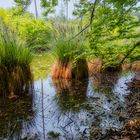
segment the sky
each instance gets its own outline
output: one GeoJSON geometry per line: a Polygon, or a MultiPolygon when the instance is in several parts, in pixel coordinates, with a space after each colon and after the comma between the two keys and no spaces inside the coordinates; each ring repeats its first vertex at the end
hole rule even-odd
{"type": "MultiPolygon", "coordinates": [[[[0,0],[0,8],[5,8],[3,9],[9,8],[13,6],[14,6],[14,4],[13,0],[0,0]]],[[[74,9],[73,2],[77,2],[75,1],[77,0],[73,0],[72,2],[69,2],[69,18],[70,18],[74,17],[72,15],[72,13],[74,9]]],[[[59,15],[62,3],[62,0],[59,0],[59,6],[56,7],[56,13],[55,14],[56,16],[59,15]]],[[[40,6],[40,0],[37,0],[37,3],[39,15],[40,17],[42,14],[43,10],[40,6]]],[[[34,5],[33,1],[32,3],[28,10],[32,13],[34,14],[35,12],[34,5]]],[[[64,9],[64,14],[66,14],[65,10],[65,6],[64,9]]]]}

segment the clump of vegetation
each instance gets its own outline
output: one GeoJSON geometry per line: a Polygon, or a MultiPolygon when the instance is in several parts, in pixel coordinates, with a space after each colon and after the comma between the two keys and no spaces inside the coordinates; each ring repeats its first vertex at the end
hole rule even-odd
{"type": "Polygon", "coordinates": [[[69,78],[80,79],[87,78],[88,76],[88,69],[86,59],[81,57],[77,55],[83,52],[82,51],[80,47],[83,47],[79,45],[81,43],[74,41],[69,41],[64,39],[62,40],[58,40],[56,46],[55,51],[54,49],[57,60],[57,63],[54,67],[52,76],[54,77],[52,78],[69,78]]]}
{"type": "Polygon", "coordinates": [[[21,93],[29,90],[29,84],[32,79],[32,75],[30,69],[30,64],[32,59],[32,55],[29,50],[25,45],[25,44],[20,41],[18,37],[13,30],[10,29],[3,21],[4,20],[0,20],[0,91],[1,95],[8,95],[11,97],[12,97],[16,94],[21,94],[21,93]]]}
{"type": "Polygon", "coordinates": [[[57,60],[57,62],[53,69],[52,76],[54,78],[62,78],[66,79],[70,78],[77,79],[83,79],[88,77],[88,68],[85,55],[85,52],[87,48],[83,41],[83,39],[81,38],[70,40],[70,34],[71,33],[73,32],[72,28],[70,32],[70,33],[69,33],[65,32],[65,30],[58,31],[63,34],[59,34],[56,38],[54,46],[52,50],[54,55],[57,60]]]}

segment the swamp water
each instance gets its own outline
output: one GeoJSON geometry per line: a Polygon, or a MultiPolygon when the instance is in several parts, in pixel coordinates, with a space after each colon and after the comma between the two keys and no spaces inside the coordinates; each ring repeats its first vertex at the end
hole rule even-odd
{"type": "Polygon", "coordinates": [[[99,128],[104,136],[109,128],[115,128],[120,129],[123,125],[122,118],[127,118],[127,112],[126,107],[125,96],[130,92],[127,89],[127,83],[131,82],[135,74],[133,73],[125,73],[120,74],[116,73],[113,74],[109,74],[99,75],[91,77],[86,81],[54,80],[53,81],[49,75],[46,79],[35,81],[34,84],[34,94],[24,97],[20,97],[16,99],[6,100],[0,98],[0,140],[64,140],[82,140],[95,139],[91,135],[92,131],[99,128]]]}

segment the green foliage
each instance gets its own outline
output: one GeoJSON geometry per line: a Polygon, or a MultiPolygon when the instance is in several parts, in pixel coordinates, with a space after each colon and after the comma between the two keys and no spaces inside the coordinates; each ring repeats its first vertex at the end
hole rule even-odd
{"type": "Polygon", "coordinates": [[[12,8],[13,10],[14,15],[20,15],[24,14],[24,11],[25,13],[28,7],[31,3],[31,0],[14,0],[14,1],[16,5],[16,7],[12,8]]]}
{"type": "Polygon", "coordinates": [[[136,10],[138,9],[134,6],[134,8],[130,7],[130,3],[126,3],[125,2],[123,6],[120,5],[123,4],[118,2],[111,3],[114,5],[109,4],[113,1],[109,1],[105,2],[105,0],[103,4],[102,3],[96,7],[94,19],[91,28],[88,35],[87,35],[89,39],[91,51],[87,54],[94,57],[102,58],[103,62],[103,68],[105,69],[109,67],[114,67],[118,66],[123,58],[127,53],[134,45],[137,41],[139,39],[137,39],[139,34],[135,32],[135,28],[140,26],[139,25],[139,19],[131,14],[136,10]],[[120,7],[117,6],[119,5],[120,7]]]}
{"type": "Polygon", "coordinates": [[[27,13],[23,15],[17,16],[13,15],[13,12],[12,14],[10,9],[10,11],[6,11],[2,9],[0,9],[0,17],[2,17],[5,22],[14,30],[18,33],[20,40],[23,40],[31,50],[35,52],[39,52],[46,51],[48,48],[49,50],[48,41],[50,40],[51,36],[52,27],[50,22],[48,20],[48,22],[42,19],[34,19],[31,15],[27,13]]]}
{"type": "Polygon", "coordinates": [[[41,0],[41,6],[45,9],[44,16],[48,16],[48,14],[53,13],[55,12],[54,7],[58,5],[58,0],[51,0],[49,1],[45,0],[41,0]]]}
{"type": "Polygon", "coordinates": [[[74,12],[73,10],[73,15],[80,17],[84,16],[90,13],[91,11],[91,10],[93,3],[91,0],[80,0],[79,3],[74,4],[75,8],[74,12]]]}
{"type": "Polygon", "coordinates": [[[51,37],[51,33],[52,27],[51,29],[51,24],[46,22],[46,21],[39,19],[37,19],[37,20],[33,18],[23,17],[18,18],[18,17],[14,19],[13,24],[14,29],[16,29],[16,27],[19,34],[21,37],[21,39],[24,39],[27,44],[31,49],[33,51],[38,52],[47,51],[45,50],[49,49],[48,43],[51,37]]]}

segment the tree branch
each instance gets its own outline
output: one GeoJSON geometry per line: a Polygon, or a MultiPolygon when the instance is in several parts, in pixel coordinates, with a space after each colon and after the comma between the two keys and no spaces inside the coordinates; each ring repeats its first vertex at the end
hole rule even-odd
{"type": "Polygon", "coordinates": [[[92,10],[90,19],[90,23],[79,32],[70,39],[71,40],[75,38],[80,35],[80,34],[91,26],[94,19],[95,13],[94,15],[96,7],[98,0],[94,0],[96,1],[94,2],[92,10]]]}
{"type": "Polygon", "coordinates": [[[140,46],[140,41],[136,43],[127,53],[124,57],[120,62],[119,65],[121,65],[130,54],[134,51],[137,46],[140,46]]]}

